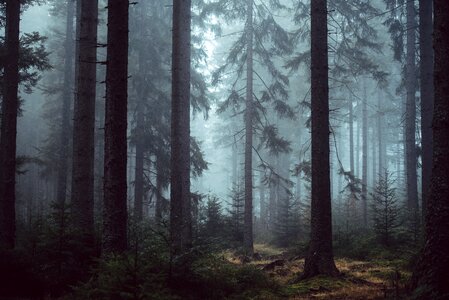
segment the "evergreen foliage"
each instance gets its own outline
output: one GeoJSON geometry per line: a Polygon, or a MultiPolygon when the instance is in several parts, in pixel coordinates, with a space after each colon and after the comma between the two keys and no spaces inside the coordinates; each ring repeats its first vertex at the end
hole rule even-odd
{"type": "Polygon", "coordinates": [[[388,170],[385,170],[383,174],[380,177],[372,194],[372,207],[373,229],[379,239],[384,245],[389,246],[393,242],[395,233],[400,224],[400,214],[397,195],[396,197],[396,189],[394,186],[394,181],[388,170]]]}

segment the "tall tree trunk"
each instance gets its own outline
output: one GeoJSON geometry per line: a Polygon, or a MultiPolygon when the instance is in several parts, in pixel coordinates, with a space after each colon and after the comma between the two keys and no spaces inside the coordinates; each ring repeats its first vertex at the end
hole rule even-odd
{"type": "Polygon", "coordinates": [[[233,143],[231,151],[232,151],[232,158],[231,156],[232,164],[232,173],[231,186],[231,190],[237,187],[239,183],[238,168],[238,148],[237,143],[233,143]]]}
{"type": "MultiPolygon", "coordinates": [[[[144,80],[145,66],[145,48],[143,41],[140,41],[138,48],[138,74],[135,75],[139,80],[137,86],[136,121],[136,144],[135,149],[136,153],[135,162],[134,196],[134,216],[137,221],[141,221],[143,216],[144,186],[144,157],[145,153],[144,138],[144,115],[145,107],[144,92],[145,84],[144,80]]],[[[138,22],[139,26],[140,36],[144,36],[143,28],[145,27],[144,13],[146,8],[145,1],[140,1],[139,14],[140,22],[138,22]]]]}
{"type": "Polygon", "coordinates": [[[246,26],[247,60],[247,71],[246,94],[245,128],[245,164],[244,169],[245,191],[244,231],[243,229],[244,236],[243,247],[246,254],[252,256],[254,250],[253,247],[253,189],[252,168],[253,134],[252,117],[253,119],[253,0],[247,0],[247,17],[246,26]]]}
{"type": "Polygon", "coordinates": [[[262,225],[263,233],[266,230],[267,226],[266,227],[267,221],[268,209],[266,199],[266,188],[264,182],[264,172],[260,170],[259,175],[259,181],[260,209],[260,221],[262,225]]]}
{"type": "Polygon", "coordinates": [[[128,61],[128,32],[129,4],[127,0],[108,1],[108,26],[107,39],[108,43],[107,54],[106,83],[105,128],[104,205],[103,224],[103,250],[105,254],[112,253],[121,253],[127,249],[127,134],[127,111],[128,61]]]}
{"type": "Polygon", "coordinates": [[[171,247],[171,256],[179,255],[191,247],[192,241],[192,227],[191,206],[190,183],[190,92],[191,26],[191,0],[174,0],[173,7],[173,41],[172,64],[172,93],[171,138],[171,160],[170,164],[171,174],[171,178],[170,193],[171,197],[170,206],[170,225],[171,247]]]}
{"type": "Polygon", "coordinates": [[[449,64],[449,13],[449,0],[434,0],[434,40],[435,62],[434,82],[435,86],[433,133],[434,140],[433,149],[433,168],[427,205],[426,226],[426,242],[414,276],[414,286],[420,288],[416,290],[419,299],[447,299],[449,295],[449,257],[447,253],[449,246],[449,203],[448,199],[449,189],[449,89],[449,78],[448,74],[449,64]]]}
{"type": "Polygon", "coordinates": [[[416,116],[416,87],[417,81],[415,67],[415,47],[416,37],[415,30],[416,24],[415,19],[416,15],[414,1],[407,1],[407,37],[406,70],[406,88],[407,92],[406,101],[405,127],[406,134],[405,138],[406,156],[406,171],[407,193],[407,205],[410,212],[416,216],[418,208],[417,181],[417,159],[415,138],[416,124],[415,126],[416,116]]]}
{"type": "Polygon", "coordinates": [[[420,77],[421,99],[421,128],[422,132],[421,136],[422,156],[422,216],[424,221],[426,212],[426,201],[428,197],[428,193],[432,171],[432,162],[433,134],[432,129],[433,109],[434,97],[433,74],[434,68],[433,63],[432,35],[433,31],[432,26],[433,22],[432,11],[432,0],[420,0],[420,8],[419,12],[420,26],[420,77]]]}
{"type": "Polygon", "coordinates": [[[361,101],[357,100],[357,113],[356,111],[357,117],[356,115],[357,121],[356,141],[356,149],[357,149],[356,154],[355,165],[356,163],[354,175],[356,175],[356,177],[360,178],[360,136],[361,126],[360,117],[361,119],[360,110],[360,102],[361,101]]]}
{"type": "Polygon", "coordinates": [[[373,190],[376,185],[377,169],[376,169],[378,161],[377,162],[376,151],[376,139],[377,135],[376,131],[377,125],[375,124],[376,122],[377,121],[373,118],[372,124],[373,122],[372,131],[372,135],[371,139],[372,143],[371,147],[372,153],[371,163],[372,167],[372,178],[371,180],[373,190]]]}
{"type": "Polygon", "coordinates": [[[158,157],[156,157],[156,189],[155,216],[155,220],[157,225],[161,225],[160,224],[162,220],[163,210],[163,166],[161,159],[158,157]]]}
{"type": "Polygon", "coordinates": [[[355,176],[356,173],[354,169],[354,119],[353,104],[352,97],[350,97],[348,105],[349,107],[349,145],[350,165],[350,170],[352,175],[355,176]]]}
{"type": "MultiPolygon", "coordinates": [[[[135,168],[134,191],[134,216],[137,221],[142,221],[143,215],[144,186],[144,146],[141,140],[136,142],[136,147],[135,168]]],[[[142,112],[138,112],[140,108],[138,108],[136,113],[137,115],[136,128],[138,139],[142,139],[143,135],[143,131],[141,126],[143,126],[142,117],[142,112]]]]}
{"type": "Polygon", "coordinates": [[[366,229],[367,225],[367,201],[368,169],[368,122],[367,101],[366,82],[364,81],[363,85],[364,93],[364,97],[362,105],[362,165],[362,204],[361,202],[362,208],[362,217],[363,225],[366,229]]]}
{"type": "Polygon", "coordinates": [[[74,106],[73,135],[72,183],[72,191],[71,195],[73,223],[84,243],[89,246],[93,246],[94,214],[94,161],[95,147],[94,143],[95,127],[96,76],[97,27],[98,21],[98,2],[95,0],[80,0],[80,14],[77,19],[79,31],[78,50],[76,61],[77,67],[76,92],[74,106]]]}
{"type": "Polygon", "coordinates": [[[322,274],[334,276],[339,273],[335,265],[333,257],[332,236],[332,223],[330,185],[330,177],[329,116],[328,58],[327,39],[327,0],[312,0],[311,5],[311,93],[312,124],[311,126],[312,136],[312,191],[311,214],[311,232],[309,250],[308,254],[306,258],[303,277],[306,278],[322,274]]]}
{"type": "Polygon", "coordinates": [[[74,39],[73,30],[74,32],[73,24],[75,8],[75,0],[68,0],[67,3],[66,28],[64,72],[64,77],[62,101],[61,114],[62,118],[61,123],[59,158],[58,178],[57,185],[57,198],[56,200],[59,205],[63,212],[65,206],[67,193],[68,161],[70,121],[70,113],[72,94],[73,71],[74,51],[74,39]]]}
{"type": "Polygon", "coordinates": [[[378,148],[378,171],[379,175],[385,173],[386,169],[388,169],[388,167],[386,161],[386,139],[384,136],[384,126],[383,124],[384,120],[383,113],[382,108],[383,110],[382,92],[380,91],[378,92],[377,113],[377,126],[378,148]]]}
{"type": "Polygon", "coordinates": [[[1,126],[0,155],[0,248],[9,249],[13,249],[15,245],[15,203],[16,197],[15,193],[16,157],[17,119],[17,114],[19,106],[18,96],[19,74],[19,69],[18,65],[19,57],[19,37],[20,15],[20,0],[11,0],[6,2],[5,50],[2,109],[1,126]]]}

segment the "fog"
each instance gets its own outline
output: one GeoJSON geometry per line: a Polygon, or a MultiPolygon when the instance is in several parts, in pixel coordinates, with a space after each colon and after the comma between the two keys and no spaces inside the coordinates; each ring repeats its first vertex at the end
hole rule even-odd
{"type": "MultiPolygon", "coordinates": [[[[13,57],[5,31],[8,2],[1,1],[0,45],[2,49],[2,117],[4,153],[16,143],[15,182],[10,183],[6,157],[0,174],[6,183],[0,195],[9,208],[2,208],[11,230],[7,249],[18,247],[34,258],[39,269],[52,261],[47,282],[54,281],[57,296],[64,296],[75,282],[81,282],[105,270],[83,271],[63,264],[80,256],[80,269],[93,269],[93,258],[105,259],[104,253],[133,253],[165,263],[162,273],[171,280],[185,254],[189,262],[196,246],[234,264],[253,265],[274,277],[287,276],[279,282],[294,282],[295,272],[304,272],[304,279],[321,274],[334,277],[344,266],[337,259],[414,259],[422,245],[431,178],[434,88],[433,83],[432,13],[425,19],[422,1],[373,0],[369,1],[211,0],[173,1],[145,0],[129,3],[129,15],[105,0],[97,3],[81,0],[21,1],[18,62],[19,74],[17,141],[10,131],[10,103],[11,69],[8,60],[13,57]],[[325,267],[310,267],[310,253],[322,254],[325,267]],[[58,242],[57,260],[43,259],[58,242]],[[283,275],[275,274],[277,261],[282,260],[283,275]],[[53,279],[67,268],[67,281],[53,279]],[[126,141],[121,133],[126,123],[126,141]],[[119,153],[126,148],[126,159],[119,153]],[[388,253],[381,258],[374,252],[388,253]]],[[[212,297],[177,293],[170,283],[166,294],[195,299],[212,297]]],[[[404,262],[398,270],[410,278],[412,272],[404,262]]]]}

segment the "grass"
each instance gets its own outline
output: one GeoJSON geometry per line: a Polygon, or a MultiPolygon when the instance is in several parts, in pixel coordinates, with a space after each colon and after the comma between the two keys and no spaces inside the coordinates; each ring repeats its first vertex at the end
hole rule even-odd
{"type": "MultiPolygon", "coordinates": [[[[263,260],[255,261],[249,263],[264,271],[268,276],[278,282],[282,288],[278,296],[283,299],[382,299],[399,296],[403,292],[412,273],[405,269],[406,264],[400,260],[375,259],[366,261],[343,258],[337,258],[335,262],[342,275],[339,277],[334,278],[323,276],[319,276],[298,282],[297,279],[303,270],[304,266],[304,259],[288,259],[283,249],[277,248],[263,244],[255,245],[255,251],[261,254],[263,260]],[[276,259],[283,259],[282,265],[266,270],[263,268],[276,259]]],[[[239,261],[232,258],[232,254],[228,253],[227,260],[239,265],[239,261]]],[[[266,299],[277,299],[272,296],[266,299]]]]}

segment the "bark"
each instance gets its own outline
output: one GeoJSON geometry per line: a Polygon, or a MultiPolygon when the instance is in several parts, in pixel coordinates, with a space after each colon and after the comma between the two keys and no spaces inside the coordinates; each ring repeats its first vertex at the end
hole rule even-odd
{"type": "MultiPolygon", "coordinates": [[[[139,63],[137,75],[139,79],[138,85],[136,111],[136,141],[135,150],[136,154],[135,159],[135,168],[134,191],[134,216],[137,221],[141,221],[143,217],[144,185],[144,162],[145,148],[143,140],[144,138],[144,117],[145,105],[144,92],[143,94],[145,84],[143,75],[145,71],[145,67],[144,63],[145,55],[144,43],[140,42],[138,49],[138,57],[139,63]]],[[[143,29],[145,25],[144,18],[145,4],[142,0],[139,14],[140,22],[140,35],[143,36],[143,29]]]]}
{"type": "Polygon", "coordinates": [[[434,0],[434,49],[435,53],[434,76],[435,93],[434,104],[433,135],[434,139],[433,152],[433,167],[427,206],[426,225],[426,241],[415,273],[413,282],[420,299],[447,299],[449,295],[449,257],[446,252],[449,247],[449,203],[448,199],[449,189],[449,158],[448,154],[449,150],[449,78],[447,70],[449,69],[449,15],[449,2],[445,0],[434,0]]]}
{"type": "Polygon", "coordinates": [[[105,127],[104,203],[103,226],[103,250],[105,254],[112,253],[121,253],[127,249],[127,122],[128,50],[128,17],[129,5],[128,0],[116,0],[108,2],[108,27],[107,38],[108,42],[107,55],[106,83],[105,127]]]}
{"type": "Polygon", "coordinates": [[[171,194],[170,209],[170,223],[171,255],[175,256],[180,254],[191,248],[192,240],[191,201],[190,188],[190,73],[190,64],[191,52],[190,48],[191,36],[191,0],[175,0],[173,4],[173,34],[172,71],[172,101],[171,130],[171,160],[170,165],[171,175],[170,196],[171,194]]]}
{"type": "Polygon", "coordinates": [[[379,175],[385,173],[386,169],[388,169],[388,167],[386,161],[386,143],[384,135],[384,128],[383,124],[384,120],[384,114],[382,110],[383,107],[382,94],[379,90],[378,98],[378,102],[377,105],[378,109],[377,116],[377,126],[378,148],[378,171],[379,175]]]}
{"type": "Polygon", "coordinates": [[[243,244],[244,250],[247,255],[252,256],[254,251],[253,246],[253,187],[252,168],[253,134],[252,122],[253,114],[253,0],[247,0],[246,42],[247,44],[247,71],[246,94],[245,128],[245,164],[244,169],[245,191],[244,229],[243,233],[244,237],[243,244]]]}
{"type": "Polygon", "coordinates": [[[376,121],[373,117],[372,135],[371,139],[372,143],[371,147],[372,155],[371,161],[372,169],[372,181],[371,179],[372,184],[372,188],[374,188],[376,185],[377,170],[376,169],[378,161],[377,162],[376,151],[376,140],[377,134],[376,132],[377,124],[375,124],[377,120],[376,121]]]}
{"type": "Polygon", "coordinates": [[[354,163],[354,118],[353,105],[352,96],[349,101],[349,145],[350,165],[350,170],[353,176],[354,174],[355,176],[354,163]]]}
{"type": "Polygon", "coordinates": [[[163,211],[163,180],[163,166],[160,158],[156,157],[156,188],[155,219],[156,223],[158,226],[161,224],[163,211]]]}
{"type": "Polygon", "coordinates": [[[260,170],[259,177],[259,192],[260,198],[260,221],[262,225],[264,231],[267,227],[268,211],[266,199],[266,189],[265,185],[263,181],[264,177],[264,172],[260,170]]]}
{"type": "Polygon", "coordinates": [[[407,201],[408,208],[412,213],[416,214],[418,207],[417,176],[417,159],[415,135],[416,127],[415,123],[416,119],[416,88],[417,82],[415,66],[415,48],[416,36],[415,29],[416,25],[415,18],[416,17],[414,1],[408,1],[406,9],[407,11],[407,42],[406,65],[406,88],[407,92],[406,99],[405,130],[406,134],[405,138],[406,166],[407,201]]]}
{"type": "Polygon", "coordinates": [[[62,115],[60,137],[59,162],[57,186],[57,201],[60,205],[62,210],[64,210],[67,194],[68,161],[70,123],[70,112],[72,97],[73,67],[74,55],[73,51],[74,47],[73,24],[75,8],[75,4],[74,0],[68,0],[67,3],[66,29],[65,52],[63,93],[62,98],[61,117],[62,115]]]}
{"type": "MultiPolygon", "coordinates": [[[[136,144],[135,169],[134,190],[134,216],[137,221],[142,221],[143,215],[143,209],[144,187],[144,147],[141,141],[137,141],[136,144]]],[[[138,139],[141,139],[143,134],[141,127],[143,125],[141,120],[141,113],[137,112],[137,120],[136,124],[138,135],[138,139]]]]}
{"type": "Polygon", "coordinates": [[[80,14],[77,19],[79,31],[78,50],[76,61],[77,67],[76,92],[74,104],[73,139],[72,180],[72,191],[71,195],[73,224],[82,238],[84,243],[92,245],[94,225],[94,161],[95,147],[94,143],[95,127],[96,74],[97,27],[98,21],[98,1],[80,0],[80,14]]]}
{"type": "Polygon", "coordinates": [[[19,69],[18,65],[19,57],[19,38],[20,16],[20,0],[6,1],[5,47],[4,78],[1,125],[0,154],[0,248],[13,249],[15,245],[15,205],[16,197],[15,193],[16,173],[16,154],[17,122],[17,114],[19,106],[18,92],[19,78],[19,69]]]}
{"type": "Polygon", "coordinates": [[[362,204],[362,217],[363,225],[366,229],[367,225],[367,201],[368,169],[368,123],[367,100],[366,84],[364,81],[364,95],[362,111],[362,170],[362,196],[361,194],[362,201],[361,206],[362,204]]]}
{"type": "Polygon", "coordinates": [[[432,26],[433,22],[432,9],[432,1],[428,0],[420,0],[420,8],[419,12],[420,26],[420,77],[421,99],[421,126],[422,134],[421,133],[422,158],[422,219],[425,220],[426,208],[426,201],[428,197],[428,191],[430,184],[430,180],[432,173],[432,160],[433,136],[432,127],[433,109],[434,97],[433,74],[434,68],[433,63],[432,35],[433,31],[432,26]]]}
{"type": "Polygon", "coordinates": [[[311,5],[311,94],[312,123],[311,127],[312,135],[312,188],[311,211],[311,232],[309,248],[309,252],[306,258],[305,263],[303,278],[307,278],[321,274],[334,276],[339,273],[335,265],[333,257],[332,236],[332,223],[330,189],[330,177],[329,116],[329,95],[328,76],[327,21],[327,0],[312,0],[311,5]]]}
{"type": "Polygon", "coordinates": [[[355,173],[356,177],[360,178],[360,133],[361,129],[360,114],[360,102],[361,101],[357,100],[357,120],[356,143],[357,147],[355,164],[356,163],[355,169],[355,173]]]}
{"type": "Polygon", "coordinates": [[[235,142],[232,146],[232,159],[231,157],[232,163],[232,169],[231,190],[235,188],[239,185],[238,166],[238,148],[236,143],[235,142]]]}

